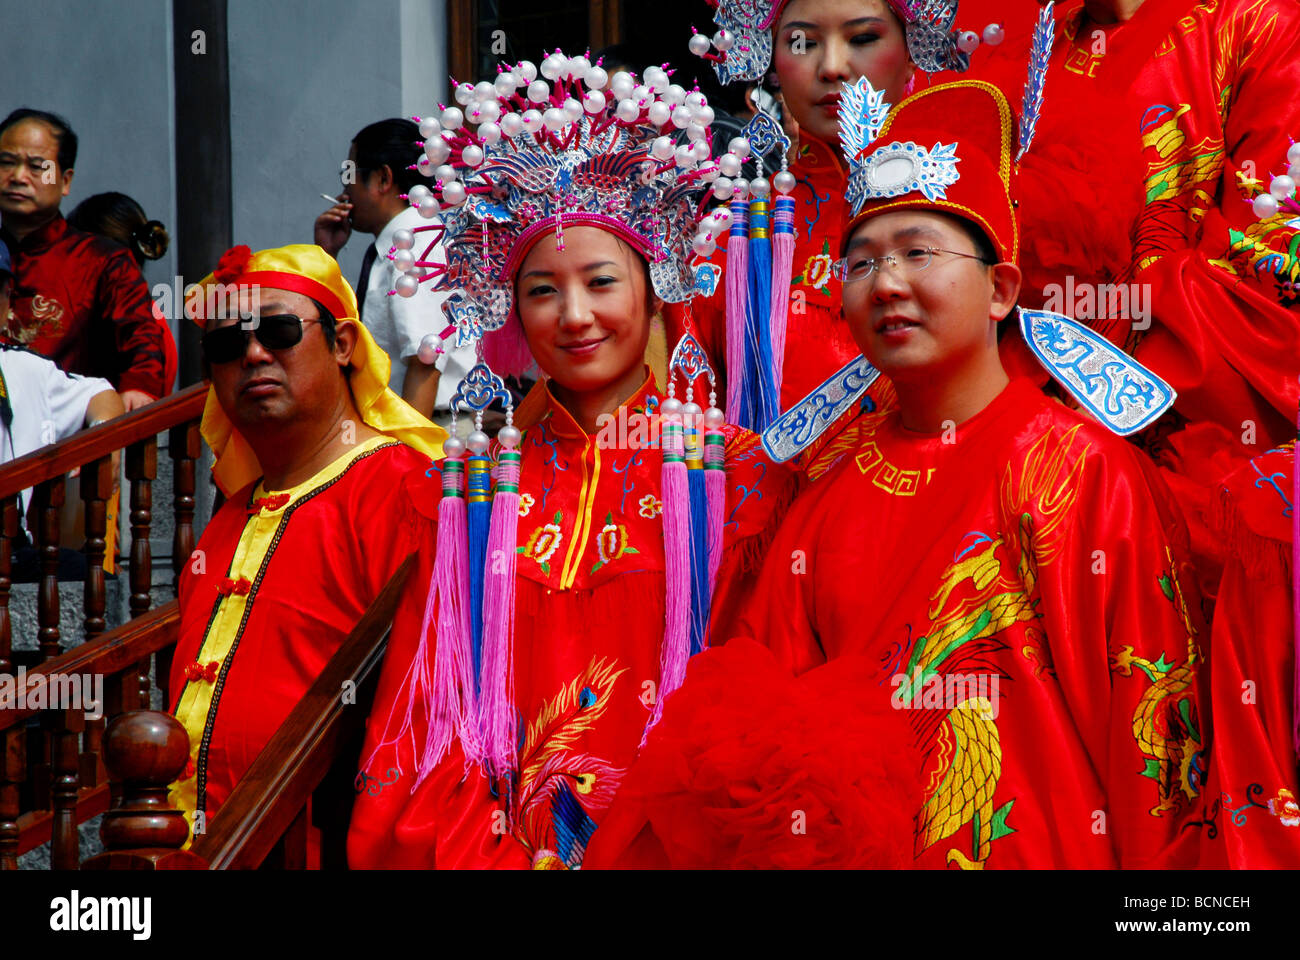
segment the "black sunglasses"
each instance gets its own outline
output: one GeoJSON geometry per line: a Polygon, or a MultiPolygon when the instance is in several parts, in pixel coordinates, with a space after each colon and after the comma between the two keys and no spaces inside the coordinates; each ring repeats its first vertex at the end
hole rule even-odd
{"type": "Polygon", "coordinates": [[[254,336],[265,349],[276,351],[289,349],[301,342],[303,335],[303,323],[322,322],[319,318],[305,319],[292,315],[274,315],[245,319],[256,323],[253,328],[245,328],[245,321],[206,332],[202,335],[201,346],[205,359],[212,364],[220,364],[239,360],[245,355],[250,337],[254,336]]]}

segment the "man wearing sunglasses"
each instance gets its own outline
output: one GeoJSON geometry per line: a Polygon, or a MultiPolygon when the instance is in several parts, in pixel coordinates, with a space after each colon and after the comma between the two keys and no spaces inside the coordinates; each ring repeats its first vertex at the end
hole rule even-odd
{"type": "Polygon", "coordinates": [[[203,318],[202,347],[211,385],[201,431],[215,454],[214,478],[228,499],[209,524],[179,582],[181,628],[170,681],[174,712],[190,734],[191,764],[171,789],[171,802],[188,814],[193,828],[201,831],[407,555],[432,534],[438,493],[426,474],[446,435],[389,389],[389,359],[358,320],[356,299],[334,260],[317,246],[297,245],[253,253],[245,246],[231,249],[201,286],[216,291],[210,317],[203,318]]]}
{"type": "Polygon", "coordinates": [[[1011,158],[1017,145],[1014,115],[994,87],[970,81],[929,88],[896,106],[878,140],[850,156],[849,196],[861,197],[846,230],[841,268],[843,314],[860,349],[897,388],[898,409],[861,415],[822,450],[811,489],[794,503],[769,549],[750,602],[732,628],[713,627],[727,645],[693,662],[692,673],[735,688],[734,676],[773,676],[764,650],[736,639],[755,638],[800,679],[743,696],[778,705],[816,702],[821,723],[771,722],[785,756],[811,758],[786,772],[738,770],[734,821],[720,812],[718,776],[696,777],[701,764],[727,770],[730,757],[769,757],[729,707],[708,713],[726,689],[694,689],[689,677],[679,694],[707,716],[665,708],[665,729],[701,732],[699,745],[673,739],[671,764],[653,755],[654,735],[638,763],[650,771],[690,771],[680,782],[642,782],[634,765],[588,854],[588,866],[614,862],[644,825],[618,808],[642,798],[669,862],[683,863],[711,848],[718,865],[762,862],[765,830],[787,865],[915,866],[925,868],[1105,868],[1187,863],[1195,858],[1208,744],[1196,685],[1207,638],[1186,556],[1186,531],[1149,459],[1109,430],[1044,395],[1029,378],[1010,378],[999,357],[998,325],[1015,311],[1020,281],[1011,158]],[[752,783],[832,808],[806,818],[806,843],[789,845],[792,806],[754,800],[752,783]],[[843,702],[825,702],[815,691],[837,689],[843,702]],[[846,841],[842,824],[871,824],[846,841]],[[773,810],[769,825],[752,819],[755,809],[773,810]],[[880,776],[902,763],[912,776],[880,776]],[[717,838],[744,837],[734,850],[717,838]]]}

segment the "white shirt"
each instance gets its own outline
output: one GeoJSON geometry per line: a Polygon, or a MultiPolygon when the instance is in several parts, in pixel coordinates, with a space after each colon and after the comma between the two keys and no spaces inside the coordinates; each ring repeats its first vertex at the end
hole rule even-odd
{"type": "MultiPolygon", "coordinates": [[[[109,381],[66,373],[50,360],[25,350],[0,348],[0,367],[13,411],[13,422],[7,428],[0,418],[0,466],[49,445],[66,439],[82,429],[90,400],[99,393],[113,389],[109,381]]],[[[20,498],[20,515],[27,510],[28,491],[24,491],[20,498]]]]}
{"type": "MultiPolygon", "coordinates": [[[[414,207],[408,207],[389,221],[373,242],[378,254],[371,269],[367,289],[360,294],[364,298],[363,321],[380,347],[388,354],[392,363],[389,386],[400,397],[409,360],[420,362],[416,357],[422,339],[429,334],[439,335],[450,324],[440,307],[449,294],[433,290],[431,280],[421,283],[415,297],[405,298],[388,292],[393,290],[399,274],[388,256],[394,233],[399,229],[412,229],[429,224],[414,207]]],[[[451,398],[463,377],[476,362],[477,352],[473,344],[457,348],[454,334],[443,342],[444,352],[438,356],[435,366],[441,373],[437,392],[436,409],[448,411],[451,398]]],[[[429,236],[427,232],[417,235],[417,253],[423,253],[420,238],[429,236]]],[[[443,263],[439,247],[434,252],[436,260],[443,263]]]]}

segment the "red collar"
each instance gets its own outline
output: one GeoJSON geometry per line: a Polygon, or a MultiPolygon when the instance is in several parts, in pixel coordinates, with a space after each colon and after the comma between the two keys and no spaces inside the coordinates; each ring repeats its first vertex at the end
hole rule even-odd
{"type": "Polygon", "coordinates": [[[810,179],[829,180],[842,184],[847,178],[847,171],[837,149],[806,131],[801,131],[797,158],[794,163],[792,170],[796,175],[810,179]]]}
{"type": "MultiPolygon", "coordinates": [[[[538,382],[534,388],[534,392],[542,391],[546,411],[538,418],[538,422],[548,419],[551,430],[558,436],[585,439],[588,435],[575,420],[572,415],[549,389],[550,379],[538,382]]],[[[644,380],[639,388],[619,406],[631,410],[645,407],[648,399],[657,395],[655,379],[647,366],[644,380]]]]}
{"type": "Polygon", "coordinates": [[[22,241],[15,241],[9,232],[5,231],[6,240],[13,254],[30,254],[51,247],[65,236],[70,228],[60,212],[55,218],[36,230],[24,237],[22,241]]]}

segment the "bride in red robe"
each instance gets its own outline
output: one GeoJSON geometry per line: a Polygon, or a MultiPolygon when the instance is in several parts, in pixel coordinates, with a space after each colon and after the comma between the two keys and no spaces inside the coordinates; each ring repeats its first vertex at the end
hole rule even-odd
{"type": "MultiPolygon", "coordinates": [[[[587,847],[664,698],[674,689],[671,637],[690,626],[692,649],[703,643],[695,621],[710,585],[692,582],[688,608],[674,587],[686,536],[696,537],[699,517],[691,503],[691,530],[676,528],[670,421],[686,397],[665,397],[642,360],[660,294],[688,293],[691,222],[676,220],[679,209],[695,209],[699,192],[673,193],[672,165],[649,161],[645,121],[614,124],[614,102],[597,110],[600,94],[585,98],[588,116],[550,137],[517,138],[484,165],[494,201],[511,207],[506,218],[491,203],[446,212],[451,288],[505,324],[484,341],[495,368],[503,369],[511,340],[546,374],[515,414],[516,436],[499,435],[496,501],[510,481],[502,470],[510,449],[518,450],[517,531],[510,545],[514,558],[487,552],[487,579],[511,569],[510,649],[501,664],[490,652],[492,611],[485,601],[483,650],[476,677],[449,689],[438,684],[443,662],[459,655],[444,616],[448,592],[412,595],[397,613],[369,724],[347,848],[351,867],[580,868],[587,847]],[[505,739],[504,763],[486,747],[498,715],[471,702],[487,703],[498,670],[503,670],[515,733],[505,739]],[[575,144],[591,158],[574,166],[574,153],[555,149],[575,144]],[[629,132],[625,142],[601,136],[609,129],[629,132]]],[[[720,426],[721,412],[710,408],[702,421],[725,445],[725,458],[700,464],[686,451],[691,497],[714,465],[725,467],[724,496],[717,502],[721,552],[716,577],[719,591],[760,564],[765,535],[793,493],[792,475],[765,458],[755,436],[720,426]]],[[[434,543],[425,543],[412,583],[436,582],[440,557],[434,543]]],[[[549,57],[541,72],[554,81],[558,103],[570,89],[549,57]]],[[[560,65],[601,87],[589,63],[560,65]]],[[[518,98],[501,94],[502,111],[519,108],[518,98]]]]}

